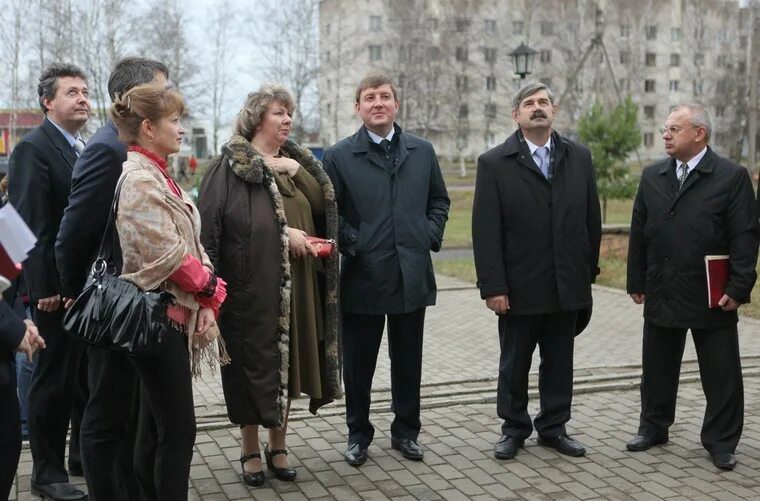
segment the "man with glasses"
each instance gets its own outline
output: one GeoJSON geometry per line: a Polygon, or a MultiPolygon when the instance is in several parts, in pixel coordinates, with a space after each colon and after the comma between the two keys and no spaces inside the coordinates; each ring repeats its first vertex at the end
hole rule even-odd
{"type": "Polygon", "coordinates": [[[671,157],[646,168],[643,173],[633,209],[628,258],[628,292],[635,303],[644,305],[643,349],[640,422],[637,435],[626,445],[629,451],[643,451],[668,441],[668,429],[674,421],[679,374],[687,330],[691,330],[697,352],[702,383],[707,402],[701,435],[702,443],[719,469],[732,470],[736,464],[734,453],[742,431],[744,406],[737,326],[737,309],[749,299],[756,277],[759,229],[752,186],[747,170],[716,154],[708,145],[712,127],[709,113],[698,104],[683,104],[674,108],[667,119],[662,134],[666,153],[671,157]],[[709,308],[705,262],[706,255],[729,255],[729,281],[717,308],[709,308]]]}

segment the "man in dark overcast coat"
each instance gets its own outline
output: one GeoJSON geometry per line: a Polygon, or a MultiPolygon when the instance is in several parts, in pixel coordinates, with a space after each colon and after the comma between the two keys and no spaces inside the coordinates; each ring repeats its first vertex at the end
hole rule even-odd
{"type": "Polygon", "coordinates": [[[497,395],[497,413],[503,420],[501,436],[494,449],[495,458],[512,459],[536,426],[539,443],[570,456],[586,454],[582,445],[568,437],[565,425],[570,419],[572,395],[574,337],[588,321],[592,304],[591,285],[597,275],[601,232],[600,208],[590,150],[553,132],[552,125],[557,108],[551,90],[542,83],[531,83],[520,89],[513,100],[512,112],[519,129],[506,142],[479,156],[472,219],[473,248],[479,289],[487,307],[497,314],[501,349],[497,395]],[[540,347],[539,387],[541,410],[532,423],[528,412],[528,375],[536,344],[540,347]]]}
{"type": "Polygon", "coordinates": [[[405,132],[394,122],[399,106],[398,96],[390,79],[382,75],[369,75],[358,85],[354,107],[364,124],[357,132],[327,149],[324,156],[324,166],[334,185],[339,208],[340,222],[342,338],[347,421],[349,436],[345,459],[350,465],[359,466],[365,462],[374,431],[369,419],[371,385],[387,315],[394,418],[391,428],[391,445],[409,459],[422,460],[423,451],[417,440],[420,429],[420,390],[425,307],[435,304],[436,286],[430,252],[440,250],[450,202],[434,149],[428,141],[405,132]]]}
{"type": "Polygon", "coordinates": [[[644,304],[644,319],[640,422],[637,435],[626,445],[630,451],[642,451],[668,441],[668,430],[674,421],[681,363],[687,330],[691,330],[697,353],[702,383],[707,402],[701,435],[702,444],[710,454],[716,467],[729,471],[737,465],[734,453],[742,432],[744,408],[743,385],[737,327],[739,306],[748,301],[755,282],[759,232],[757,209],[750,178],[746,169],[716,154],[708,145],[712,128],[711,118],[705,108],[696,104],[684,104],[673,109],[662,130],[665,149],[670,158],[647,167],[643,172],[633,209],[628,258],[628,292],[636,304],[644,304]],[[704,257],[708,255],[730,255],[729,280],[719,307],[709,308],[704,257]]]}

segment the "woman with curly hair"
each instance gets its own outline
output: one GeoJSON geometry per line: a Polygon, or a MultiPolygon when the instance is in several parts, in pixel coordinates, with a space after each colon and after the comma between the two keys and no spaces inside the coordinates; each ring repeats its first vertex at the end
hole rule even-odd
{"type": "Polygon", "coordinates": [[[338,221],[334,190],[319,161],[306,149],[289,140],[294,104],[289,92],[281,86],[267,85],[250,94],[237,118],[234,134],[204,177],[199,198],[202,221],[202,240],[216,269],[229,283],[229,297],[220,314],[220,330],[231,355],[232,363],[222,369],[222,379],[229,419],[241,427],[242,443],[241,464],[244,482],[249,485],[262,485],[264,481],[258,435],[259,426],[269,427],[269,442],[264,451],[268,468],[280,480],[294,480],[296,472],[287,461],[286,430],[290,399],[304,393],[311,397],[310,410],[315,413],[318,407],[341,396],[337,338],[337,253],[326,259],[320,259],[305,236],[336,238],[338,221]]]}

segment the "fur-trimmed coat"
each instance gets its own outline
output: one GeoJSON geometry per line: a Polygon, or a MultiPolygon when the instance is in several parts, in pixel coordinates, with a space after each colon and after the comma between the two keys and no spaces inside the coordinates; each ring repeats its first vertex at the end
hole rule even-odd
{"type": "MultiPolygon", "coordinates": [[[[274,174],[244,137],[234,136],[222,149],[222,155],[213,162],[202,182],[199,198],[202,226],[201,240],[219,275],[228,282],[228,298],[221,311],[219,325],[232,360],[229,366],[222,368],[222,378],[229,417],[232,422],[240,425],[257,424],[272,427],[282,426],[288,398],[291,281],[286,216],[274,174]]],[[[338,342],[338,253],[325,261],[325,277],[320,282],[324,316],[324,338],[319,344],[320,351],[322,399],[311,399],[310,410],[314,413],[322,405],[342,396],[338,342]]],[[[289,141],[281,147],[284,154],[295,160],[316,179],[321,187],[325,203],[325,216],[315,221],[318,236],[336,240],[338,229],[337,207],[333,187],[320,163],[307,149],[289,141]]]]}

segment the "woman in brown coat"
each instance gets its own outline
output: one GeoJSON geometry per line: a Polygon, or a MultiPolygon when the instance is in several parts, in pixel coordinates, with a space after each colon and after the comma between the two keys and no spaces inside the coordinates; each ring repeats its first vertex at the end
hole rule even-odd
{"type": "Polygon", "coordinates": [[[229,419],[241,427],[243,481],[251,486],[264,483],[258,437],[259,425],[269,428],[269,445],[264,449],[268,467],[281,480],[293,480],[297,472],[288,465],[285,439],[290,398],[305,393],[311,397],[310,410],[315,413],[318,407],[341,396],[337,338],[337,253],[327,259],[317,259],[314,249],[305,239],[306,235],[335,239],[337,235],[337,209],[333,188],[319,161],[307,150],[288,140],[294,107],[290,93],[280,86],[265,86],[249,95],[236,121],[234,134],[203,179],[199,199],[202,222],[202,242],[220,276],[228,281],[228,298],[221,312],[219,326],[233,362],[222,370],[222,380],[229,419]]]}

